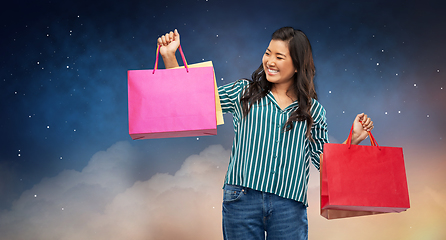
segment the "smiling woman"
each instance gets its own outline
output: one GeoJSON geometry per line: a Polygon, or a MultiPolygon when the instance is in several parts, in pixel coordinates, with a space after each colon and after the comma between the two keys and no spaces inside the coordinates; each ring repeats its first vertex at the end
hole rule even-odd
{"type": "Polygon", "coordinates": [[[263,58],[261,66],[252,74],[252,79],[253,83],[248,87],[241,99],[244,115],[246,115],[253,103],[266,96],[269,91],[273,93],[276,100],[281,108],[285,108],[294,101],[299,101],[299,106],[296,110],[292,112],[285,126],[288,130],[293,128],[293,121],[306,121],[307,129],[305,134],[311,139],[310,131],[313,121],[310,111],[312,99],[318,100],[314,85],[315,66],[314,65],[311,45],[307,37],[302,31],[293,29],[292,27],[284,27],[274,32],[270,43],[263,58]],[[275,70],[272,73],[270,69],[275,70]]]}
{"type": "Polygon", "coordinates": [[[293,82],[293,76],[298,71],[294,68],[292,59],[289,52],[288,43],[284,41],[278,40],[271,40],[271,41],[262,59],[264,71],[265,71],[268,82],[274,83],[275,89],[280,88],[279,85],[284,85],[285,90],[288,90],[293,82]]]}
{"type": "MultiPolygon", "coordinates": [[[[236,82],[219,87],[218,91],[223,113],[233,113],[235,135],[228,169],[225,179],[223,202],[223,231],[224,239],[264,239],[267,233],[268,238],[293,239],[308,239],[307,206],[307,191],[310,159],[314,166],[318,169],[323,146],[328,140],[325,110],[318,101],[313,82],[315,71],[310,43],[303,32],[289,27],[285,27],[274,32],[272,39],[263,57],[262,64],[252,75],[252,80],[242,79],[236,82]],[[281,206],[281,208],[268,208],[266,212],[263,206],[281,206]]],[[[160,37],[157,42],[165,64],[168,68],[178,66],[175,53],[180,41],[180,34],[176,30],[160,37]]],[[[354,140],[356,144],[365,139],[367,132],[373,128],[373,124],[366,114],[359,114],[354,121],[354,140]]]]}
{"type": "Polygon", "coordinates": [[[294,79],[294,75],[296,74],[297,70],[294,68],[292,59],[290,55],[287,42],[279,40],[272,40],[269,45],[262,59],[264,72],[266,73],[266,77],[268,81],[274,84],[271,90],[275,98],[281,109],[284,109],[288,106],[293,102],[297,100],[297,96],[293,88],[290,88],[293,83],[294,79]]]}

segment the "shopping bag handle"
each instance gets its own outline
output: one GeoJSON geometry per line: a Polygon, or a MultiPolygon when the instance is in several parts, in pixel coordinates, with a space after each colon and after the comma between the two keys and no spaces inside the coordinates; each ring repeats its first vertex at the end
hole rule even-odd
{"type": "MultiPolygon", "coordinates": [[[[376,140],[373,136],[370,130],[368,133],[370,139],[371,145],[371,146],[375,146],[379,148],[381,151],[381,149],[376,140]]],[[[350,149],[351,143],[353,130],[354,124],[353,124],[350,131],[349,136],[347,140],[347,145],[348,143],[350,149]]],[[[362,123],[361,120],[360,122],[362,123]]]]}
{"type": "MultiPolygon", "coordinates": [[[[156,59],[155,66],[153,70],[153,71],[152,75],[153,74],[156,72],[154,71],[158,69],[159,56],[160,50],[160,45],[158,45],[157,48],[156,59]]],[[[180,44],[179,46],[179,50],[181,54],[183,62],[185,66],[187,72],[189,72],[188,66],[183,52],[180,44]]]]}

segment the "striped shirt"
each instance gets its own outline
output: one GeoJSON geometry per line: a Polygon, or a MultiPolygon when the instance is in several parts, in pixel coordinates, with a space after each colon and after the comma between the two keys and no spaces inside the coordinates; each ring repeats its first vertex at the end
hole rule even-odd
{"type": "Polygon", "coordinates": [[[282,111],[271,92],[257,103],[252,106],[248,115],[243,117],[240,99],[244,89],[250,82],[246,80],[239,81],[218,87],[223,113],[233,113],[233,122],[235,133],[228,169],[225,179],[225,184],[236,185],[274,194],[301,202],[308,206],[307,195],[310,161],[318,170],[320,162],[319,156],[322,152],[324,143],[328,142],[327,128],[324,108],[317,100],[312,100],[311,112],[314,122],[311,131],[314,142],[310,141],[305,135],[307,127],[305,121],[294,122],[294,129],[285,132],[283,128],[291,113],[297,109],[299,104],[295,101],[282,111]]]}

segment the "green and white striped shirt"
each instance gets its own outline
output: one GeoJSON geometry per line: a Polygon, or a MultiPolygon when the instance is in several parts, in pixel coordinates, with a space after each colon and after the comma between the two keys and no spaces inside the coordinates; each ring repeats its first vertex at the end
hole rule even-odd
{"type": "Polygon", "coordinates": [[[308,187],[310,160],[318,170],[320,162],[319,156],[322,152],[324,143],[328,142],[327,126],[324,107],[313,98],[311,111],[314,122],[311,131],[314,142],[310,141],[305,135],[306,129],[306,122],[295,122],[293,130],[283,132],[283,127],[292,112],[298,108],[297,101],[289,105],[286,109],[282,110],[279,106],[271,92],[258,103],[253,105],[248,115],[244,119],[240,99],[244,88],[250,83],[246,79],[218,87],[223,113],[229,112],[233,114],[233,122],[235,133],[229,165],[225,180],[225,184],[237,185],[261,191],[275,194],[282,197],[302,202],[307,206],[307,191],[308,187]]]}

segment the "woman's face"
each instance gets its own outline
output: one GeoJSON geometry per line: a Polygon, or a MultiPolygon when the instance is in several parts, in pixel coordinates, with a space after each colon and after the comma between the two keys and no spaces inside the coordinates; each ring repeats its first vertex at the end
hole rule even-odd
{"type": "Polygon", "coordinates": [[[271,40],[271,41],[262,59],[264,71],[266,75],[267,80],[272,83],[277,84],[287,84],[291,85],[293,81],[293,75],[298,71],[294,68],[293,63],[292,58],[291,58],[287,42],[280,40],[271,40]]]}

